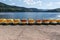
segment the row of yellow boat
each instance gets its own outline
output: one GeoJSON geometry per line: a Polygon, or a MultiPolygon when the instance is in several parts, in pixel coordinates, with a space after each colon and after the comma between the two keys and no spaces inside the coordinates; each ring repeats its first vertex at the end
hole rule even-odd
{"type": "Polygon", "coordinates": [[[20,20],[21,19],[0,19],[0,24],[55,24],[59,23],[60,25],[60,20],[40,20],[28,19],[29,20],[24,19],[20,20]]]}

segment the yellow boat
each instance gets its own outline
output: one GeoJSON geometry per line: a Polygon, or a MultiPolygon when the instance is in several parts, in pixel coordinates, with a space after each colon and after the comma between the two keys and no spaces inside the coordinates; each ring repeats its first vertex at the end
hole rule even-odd
{"type": "Polygon", "coordinates": [[[12,24],[13,23],[13,19],[5,19],[4,22],[6,24],[12,24]]]}
{"type": "Polygon", "coordinates": [[[53,24],[57,24],[58,23],[57,20],[50,20],[50,23],[53,24]]]}
{"type": "Polygon", "coordinates": [[[36,24],[42,24],[42,20],[36,20],[36,24]]]}
{"type": "Polygon", "coordinates": [[[28,19],[28,24],[35,24],[35,20],[33,19],[28,19]]]}
{"type": "Polygon", "coordinates": [[[43,24],[49,24],[50,22],[50,20],[42,20],[43,24]]]}
{"type": "Polygon", "coordinates": [[[27,20],[26,19],[22,19],[21,21],[21,25],[22,23],[23,25],[27,24],[27,20]]]}
{"type": "Polygon", "coordinates": [[[4,24],[4,21],[7,19],[0,19],[0,24],[4,24]]]}
{"type": "Polygon", "coordinates": [[[20,24],[21,23],[20,19],[13,19],[13,24],[20,24]]]}
{"type": "Polygon", "coordinates": [[[60,20],[56,20],[58,25],[59,23],[60,25],[60,20]]]}

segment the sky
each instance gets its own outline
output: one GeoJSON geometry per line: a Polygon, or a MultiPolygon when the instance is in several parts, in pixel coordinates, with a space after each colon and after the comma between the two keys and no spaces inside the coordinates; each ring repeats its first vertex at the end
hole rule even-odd
{"type": "Polygon", "coordinates": [[[45,9],[51,9],[60,8],[60,0],[0,0],[0,2],[2,2],[9,5],[13,5],[23,7],[32,8],[45,9]]]}

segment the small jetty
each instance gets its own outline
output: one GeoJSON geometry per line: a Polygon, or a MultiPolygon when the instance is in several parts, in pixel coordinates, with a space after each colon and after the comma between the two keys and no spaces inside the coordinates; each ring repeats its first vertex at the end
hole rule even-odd
{"type": "Polygon", "coordinates": [[[51,24],[57,25],[55,24],[60,24],[60,20],[45,20],[47,19],[43,20],[38,19],[36,20],[30,18],[28,19],[20,19],[22,20],[18,19],[0,19],[0,24],[6,24],[6,25],[10,24],[8,25],[12,24],[17,25],[15,24],[24,25],[42,25],[40,24],[44,25],[42,24],[46,25],[51,24]]]}

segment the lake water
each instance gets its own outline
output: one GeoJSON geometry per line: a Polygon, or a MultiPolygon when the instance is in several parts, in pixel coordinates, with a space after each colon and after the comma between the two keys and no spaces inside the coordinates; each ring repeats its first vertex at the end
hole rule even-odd
{"type": "Polygon", "coordinates": [[[20,19],[26,19],[30,18],[37,19],[60,19],[60,13],[58,12],[3,12],[1,13],[0,14],[0,18],[7,18],[20,19]]]}

